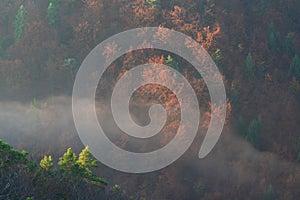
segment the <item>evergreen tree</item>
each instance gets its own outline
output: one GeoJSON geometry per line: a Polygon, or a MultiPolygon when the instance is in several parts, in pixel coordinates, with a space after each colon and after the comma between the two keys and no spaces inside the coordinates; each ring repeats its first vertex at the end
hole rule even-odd
{"type": "Polygon", "coordinates": [[[88,148],[89,147],[87,147],[83,149],[79,155],[78,161],[77,162],[80,166],[88,169],[93,167],[97,167],[97,161],[93,159],[91,154],[88,148]]]}
{"type": "Polygon", "coordinates": [[[246,60],[246,73],[248,77],[249,78],[251,79],[255,77],[254,70],[255,64],[253,59],[251,53],[248,53],[246,60]]]}
{"type": "Polygon", "coordinates": [[[258,76],[259,80],[263,81],[265,76],[265,68],[261,65],[259,65],[257,69],[258,76]]]}
{"type": "Polygon", "coordinates": [[[266,198],[264,199],[269,200],[274,200],[275,198],[273,188],[271,184],[268,189],[266,194],[266,198]]]}
{"type": "Polygon", "coordinates": [[[25,24],[25,9],[23,5],[21,5],[18,10],[14,23],[14,38],[16,42],[19,38],[20,38],[23,33],[25,24]]]}
{"type": "Polygon", "coordinates": [[[70,180],[74,184],[80,184],[81,180],[83,179],[90,183],[98,185],[107,185],[106,181],[98,177],[92,173],[91,168],[97,167],[97,161],[93,159],[91,154],[88,149],[88,147],[84,148],[86,149],[83,149],[79,156],[78,161],[76,154],[72,152],[71,148],[68,148],[67,152],[60,159],[58,163],[59,166],[62,173],[68,175],[70,180]]]}
{"type": "Polygon", "coordinates": [[[246,137],[247,135],[247,128],[243,117],[241,115],[238,120],[238,125],[237,129],[238,127],[238,132],[241,136],[246,137]]]}
{"type": "Polygon", "coordinates": [[[223,55],[221,50],[219,49],[217,49],[214,54],[213,57],[216,64],[218,68],[221,68],[222,66],[223,55]]]}
{"type": "Polygon", "coordinates": [[[53,161],[51,156],[44,156],[44,157],[40,162],[40,166],[43,170],[47,171],[51,170],[51,169],[53,166],[53,161]]]}
{"type": "Polygon", "coordinates": [[[58,27],[60,18],[59,16],[58,9],[58,5],[59,1],[57,0],[51,0],[48,6],[47,11],[46,19],[48,20],[49,25],[50,25],[56,28],[58,27]]]}
{"type": "Polygon", "coordinates": [[[166,61],[165,59],[165,64],[168,65],[168,66],[173,68],[180,72],[181,72],[180,67],[179,69],[179,64],[172,56],[168,55],[166,61]]]}
{"type": "Polygon", "coordinates": [[[246,137],[247,139],[255,148],[260,149],[261,145],[261,127],[262,123],[260,115],[258,118],[254,119],[251,121],[247,130],[247,135],[246,137]]]}
{"type": "Polygon", "coordinates": [[[279,44],[281,44],[280,37],[280,33],[275,31],[274,25],[273,21],[270,26],[269,37],[269,49],[272,51],[279,50],[281,45],[279,44]]]}
{"type": "Polygon", "coordinates": [[[300,164],[300,138],[299,136],[298,145],[298,151],[297,160],[300,164]]]}
{"type": "Polygon", "coordinates": [[[59,160],[58,165],[60,166],[60,170],[63,172],[71,174],[74,173],[75,175],[76,171],[77,166],[78,168],[76,161],[76,154],[72,152],[72,149],[70,148],[68,148],[66,153],[64,153],[63,157],[59,158],[59,160]]]}
{"type": "Polygon", "coordinates": [[[239,104],[239,100],[238,89],[237,91],[236,87],[233,87],[231,90],[230,100],[232,108],[233,114],[236,114],[238,110],[240,105],[239,104]]]}
{"type": "Polygon", "coordinates": [[[295,55],[295,50],[293,42],[292,34],[290,33],[288,33],[285,39],[284,48],[286,54],[292,57],[293,56],[295,55]]]}
{"type": "Polygon", "coordinates": [[[149,6],[154,8],[161,9],[161,4],[160,0],[146,0],[146,2],[148,5],[149,6]]]}
{"type": "Polygon", "coordinates": [[[290,73],[295,76],[299,81],[300,79],[300,57],[299,59],[298,55],[295,55],[290,65],[290,73]]]}

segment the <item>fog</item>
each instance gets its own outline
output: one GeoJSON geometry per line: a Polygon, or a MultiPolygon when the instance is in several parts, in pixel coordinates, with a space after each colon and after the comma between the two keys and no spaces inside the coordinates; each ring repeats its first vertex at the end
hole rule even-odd
{"type": "MultiPolygon", "coordinates": [[[[209,156],[203,159],[198,159],[198,153],[203,136],[202,127],[190,149],[177,161],[166,168],[159,171],[144,175],[128,174],[114,171],[100,164],[98,174],[110,179],[112,183],[117,181],[127,192],[141,195],[145,193],[150,197],[155,198],[167,191],[152,193],[151,190],[169,190],[178,195],[183,191],[194,191],[190,195],[193,197],[203,190],[208,191],[212,190],[226,193],[225,188],[233,189],[237,187],[241,193],[250,184],[253,191],[260,191],[262,195],[266,192],[270,185],[274,188],[283,186],[279,182],[289,182],[289,187],[293,186],[296,187],[300,185],[300,166],[283,160],[271,153],[267,152],[260,152],[256,150],[243,138],[234,133],[228,125],[226,125],[219,141],[209,156]],[[146,190],[141,189],[137,189],[139,185],[148,180],[152,180],[156,179],[155,184],[148,185],[146,190]],[[171,176],[175,179],[172,185],[166,186],[162,177],[172,181],[171,176]]],[[[56,97],[51,97],[41,100],[35,100],[29,103],[12,102],[8,101],[0,103],[0,138],[9,143],[19,150],[26,150],[30,152],[30,157],[35,160],[39,159],[45,154],[53,154],[56,161],[68,147],[72,147],[77,153],[84,145],[81,142],[76,131],[73,120],[71,105],[71,97],[61,96],[56,97]]],[[[104,115],[97,118],[103,120],[107,131],[111,133],[115,133],[119,130],[112,121],[112,117],[104,113],[110,108],[99,104],[98,109],[98,115],[104,115]]],[[[124,147],[133,149],[142,147],[133,143],[140,141],[137,140],[126,143],[124,147]]],[[[154,141],[145,144],[151,146],[158,141],[154,141]]],[[[115,142],[120,146],[122,147],[121,143],[115,142]]],[[[120,141],[125,140],[121,136],[120,141]]],[[[115,137],[112,134],[110,138],[115,137]]]]}

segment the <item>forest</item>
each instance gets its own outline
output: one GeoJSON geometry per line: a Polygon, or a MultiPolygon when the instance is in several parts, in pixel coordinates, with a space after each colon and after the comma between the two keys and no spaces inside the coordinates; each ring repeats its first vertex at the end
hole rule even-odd
{"type": "MultiPolygon", "coordinates": [[[[255,0],[249,1],[231,0],[28,0],[0,0],[0,200],[88,199],[135,200],[165,200],[190,199],[217,200],[228,199],[289,200],[300,199],[300,0],[255,0]],[[136,66],[147,63],[162,64],[176,70],[186,78],[197,96],[201,115],[197,135],[191,146],[178,160],[162,169],[147,173],[126,173],[113,169],[99,161],[93,154],[93,147],[82,142],[72,115],[72,93],[77,73],[88,54],[99,44],[114,35],[131,29],[144,27],[166,28],[183,33],[199,43],[207,51],[219,70],[226,90],[226,108],[214,106],[211,102],[209,90],[202,77],[188,61],[172,52],[156,49],[140,49],[129,52],[112,61],[99,82],[95,94],[97,118],[110,140],[120,148],[136,152],[147,152],[161,148],[172,141],[180,124],[180,101],[171,90],[161,85],[150,84],[142,86],[135,91],[130,101],[131,116],[137,124],[146,125],[150,122],[148,112],[152,104],[161,104],[166,110],[167,117],[166,124],[158,135],[145,141],[140,140],[123,133],[115,122],[110,106],[110,100],[114,87],[121,77],[136,66]],[[221,136],[212,151],[203,159],[198,158],[199,147],[209,126],[212,113],[221,113],[223,108],[227,111],[221,136]]],[[[145,70],[141,72],[143,81],[158,79],[171,84],[177,75],[170,71],[145,70]]],[[[107,59],[116,52],[119,47],[113,43],[104,50],[107,59]]],[[[125,87],[132,85],[136,80],[132,79],[125,87]]],[[[81,111],[90,110],[88,104],[81,111]]],[[[162,32],[162,37],[169,37],[162,32]]]]}

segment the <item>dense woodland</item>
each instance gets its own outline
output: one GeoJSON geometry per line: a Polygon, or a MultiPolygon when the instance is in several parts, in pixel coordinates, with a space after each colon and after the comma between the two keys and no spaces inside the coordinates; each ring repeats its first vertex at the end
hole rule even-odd
{"type": "MultiPolygon", "coordinates": [[[[0,199],[182,199],[260,199],[264,200],[283,199],[300,199],[300,49],[300,0],[255,0],[251,1],[231,0],[63,0],[0,0],[0,137],[4,142],[0,141],[0,199]],[[111,169],[96,161],[80,141],[73,124],[70,98],[75,77],[82,61],[96,45],[113,35],[129,29],[145,26],[170,28],[184,33],[200,43],[209,53],[222,73],[228,99],[226,124],[219,142],[206,159],[198,160],[197,155],[202,138],[210,118],[210,102],[208,92],[204,82],[189,63],[169,52],[150,50],[139,50],[124,55],[110,65],[106,73],[106,78],[99,83],[96,100],[107,103],[113,85],[105,83],[115,83],[124,72],[142,63],[156,63],[165,64],[181,72],[189,81],[197,94],[201,109],[201,126],[194,145],[176,162],[162,170],[146,174],[126,174],[111,169]]],[[[157,138],[158,142],[146,143],[138,147],[141,152],[165,145],[174,137],[175,130],[178,126],[179,103],[173,93],[163,87],[147,85],[136,92],[136,102],[132,102],[137,118],[144,120],[142,116],[137,116],[147,110],[134,105],[145,105],[149,96],[166,107],[170,118],[162,134],[157,138]]],[[[111,138],[120,147],[130,149],[135,141],[124,134],[119,136],[115,127],[110,127],[111,115],[106,115],[108,108],[99,104],[99,121],[104,120],[112,134],[111,138]]],[[[145,79],[153,75],[150,70],[143,73],[145,79]]],[[[172,79],[172,75],[167,72],[162,75],[172,79]]],[[[113,47],[108,50],[108,55],[114,51],[113,47]]]]}

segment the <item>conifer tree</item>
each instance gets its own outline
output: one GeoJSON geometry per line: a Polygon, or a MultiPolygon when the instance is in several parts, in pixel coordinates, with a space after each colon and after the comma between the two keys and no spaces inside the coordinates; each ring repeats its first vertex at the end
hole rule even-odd
{"type": "Polygon", "coordinates": [[[40,166],[43,170],[47,171],[51,170],[52,166],[53,168],[53,163],[52,156],[44,156],[44,157],[40,162],[40,166]]]}
{"type": "Polygon", "coordinates": [[[269,49],[272,51],[279,50],[281,45],[280,36],[279,32],[276,32],[275,29],[273,21],[270,26],[269,37],[269,49]]]}
{"type": "Polygon", "coordinates": [[[250,79],[254,78],[255,74],[254,75],[254,70],[255,64],[253,59],[251,53],[248,53],[246,60],[246,73],[249,79],[250,77],[250,79]]]}
{"type": "Polygon", "coordinates": [[[168,66],[173,68],[180,72],[179,64],[172,56],[168,55],[166,61],[165,59],[165,64],[168,65],[168,66]]]}
{"type": "Polygon", "coordinates": [[[294,76],[299,80],[300,80],[300,58],[297,56],[299,55],[295,55],[290,65],[290,73],[294,76]]]}
{"type": "Polygon", "coordinates": [[[251,121],[247,130],[247,135],[246,137],[247,139],[255,148],[260,149],[261,145],[261,129],[262,121],[260,115],[258,118],[254,119],[251,121]]]}
{"type": "Polygon", "coordinates": [[[59,24],[59,20],[60,16],[59,18],[58,7],[58,2],[59,4],[58,0],[51,0],[48,6],[47,11],[46,19],[48,20],[49,25],[53,26],[53,27],[57,28],[59,24]]]}
{"type": "Polygon", "coordinates": [[[286,54],[292,57],[293,56],[295,55],[295,50],[293,42],[292,34],[290,33],[288,33],[285,39],[284,48],[286,54]]]}
{"type": "Polygon", "coordinates": [[[21,5],[18,10],[14,23],[14,38],[16,42],[22,35],[24,30],[25,22],[25,9],[23,5],[21,5]]]}

